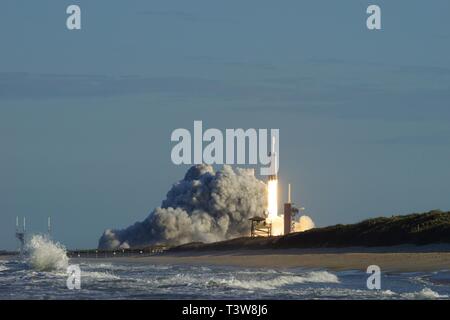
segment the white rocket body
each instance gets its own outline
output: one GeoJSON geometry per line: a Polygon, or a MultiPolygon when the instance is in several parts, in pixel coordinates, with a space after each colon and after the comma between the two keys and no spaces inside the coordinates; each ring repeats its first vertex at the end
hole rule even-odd
{"type": "Polygon", "coordinates": [[[270,153],[271,161],[271,166],[273,170],[272,174],[268,176],[268,205],[267,209],[268,213],[268,219],[275,219],[278,215],[278,191],[277,168],[277,159],[275,145],[275,137],[272,137],[272,144],[270,153]]]}

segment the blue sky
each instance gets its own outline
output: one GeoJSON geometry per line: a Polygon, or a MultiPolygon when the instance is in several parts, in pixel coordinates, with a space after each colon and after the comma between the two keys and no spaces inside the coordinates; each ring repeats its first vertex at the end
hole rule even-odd
{"type": "Polygon", "coordinates": [[[177,128],[192,128],[194,120],[203,120],[204,127],[224,128],[280,128],[280,178],[282,185],[293,183],[293,199],[303,204],[318,226],[355,222],[368,217],[450,208],[450,54],[449,1],[419,1],[316,1],[119,1],[3,0],[0,12],[0,248],[13,249],[16,245],[13,232],[16,215],[27,216],[32,232],[45,231],[47,215],[54,219],[54,236],[69,247],[94,247],[104,228],[126,226],[144,217],[161,202],[172,183],[182,177],[187,167],[172,165],[170,158],[170,133],[177,128]],[[68,31],[65,26],[66,6],[79,3],[82,10],[82,31],[68,31]],[[382,31],[370,31],[365,28],[366,9],[369,4],[379,4],[382,10],[382,31]]]}

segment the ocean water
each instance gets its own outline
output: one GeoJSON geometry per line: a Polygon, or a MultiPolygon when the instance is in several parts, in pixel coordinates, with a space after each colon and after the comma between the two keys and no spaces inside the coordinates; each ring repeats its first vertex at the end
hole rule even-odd
{"type": "Polygon", "coordinates": [[[335,272],[324,270],[247,268],[243,267],[179,265],[150,265],[141,263],[107,262],[89,262],[69,261],[70,264],[79,264],[81,271],[81,290],[69,290],[66,283],[67,275],[65,269],[57,268],[51,271],[38,271],[28,260],[16,259],[0,261],[0,299],[450,299],[450,271],[405,273],[382,273],[381,290],[368,290],[366,286],[367,274],[361,271],[347,271],[335,272]]]}

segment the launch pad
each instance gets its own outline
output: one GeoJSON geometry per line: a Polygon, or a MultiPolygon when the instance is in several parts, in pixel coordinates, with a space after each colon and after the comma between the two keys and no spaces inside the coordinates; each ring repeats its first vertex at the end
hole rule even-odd
{"type": "Polygon", "coordinates": [[[251,237],[256,237],[260,236],[269,237],[272,235],[272,224],[266,221],[266,218],[256,216],[249,219],[251,222],[251,237]]]}

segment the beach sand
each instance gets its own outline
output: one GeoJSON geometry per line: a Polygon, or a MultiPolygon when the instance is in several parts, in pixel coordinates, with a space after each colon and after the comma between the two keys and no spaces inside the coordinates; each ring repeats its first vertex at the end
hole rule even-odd
{"type": "MultiPolygon", "coordinates": [[[[378,265],[383,271],[402,272],[410,272],[450,270],[450,245],[412,246],[407,245],[392,247],[377,247],[371,248],[363,247],[332,249],[283,249],[216,251],[187,251],[175,253],[167,252],[162,254],[149,256],[120,256],[103,258],[71,258],[71,264],[84,261],[89,262],[117,262],[151,264],[165,264],[178,265],[182,264],[197,265],[223,265],[245,267],[276,268],[292,268],[299,267],[317,269],[342,270],[366,270],[369,265],[378,265]]],[[[0,255],[0,260],[11,260],[18,256],[0,255]]]]}
{"type": "Polygon", "coordinates": [[[378,265],[382,271],[400,272],[431,271],[446,270],[450,269],[450,252],[431,251],[419,252],[405,248],[391,252],[383,252],[383,248],[362,250],[354,249],[339,250],[302,250],[298,249],[280,250],[255,250],[198,252],[194,251],[178,253],[165,253],[160,255],[106,258],[76,258],[71,260],[118,261],[131,263],[160,264],[219,265],[224,265],[246,267],[277,268],[293,268],[298,267],[318,269],[341,270],[366,270],[369,265],[378,265]]]}

